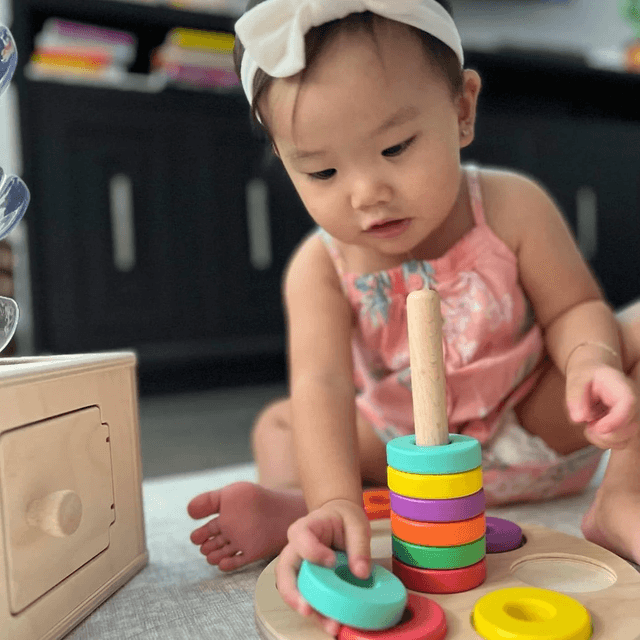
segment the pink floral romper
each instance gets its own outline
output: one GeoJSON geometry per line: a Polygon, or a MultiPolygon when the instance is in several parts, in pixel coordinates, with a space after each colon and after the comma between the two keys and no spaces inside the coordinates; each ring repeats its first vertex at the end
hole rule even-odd
{"type": "Polygon", "coordinates": [[[435,289],[440,294],[443,319],[443,342],[448,414],[450,431],[476,437],[483,446],[483,485],[489,506],[518,501],[546,499],[583,490],[596,471],[602,451],[592,446],[562,457],[518,424],[513,408],[535,385],[538,373],[534,371],[544,352],[542,336],[520,284],[516,257],[485,222],[478,169],[474,167],[465,167],[475,226],[440,258],[428,261],[410,260],[390,269],[368,274],[345,273],[342,258],[333,238],[321,228],[317,232],[329,250],[356,318],[352,342],[357,407],[384,441],[414,432],[405,298],[411,291],[427,288],[435,289]]]}

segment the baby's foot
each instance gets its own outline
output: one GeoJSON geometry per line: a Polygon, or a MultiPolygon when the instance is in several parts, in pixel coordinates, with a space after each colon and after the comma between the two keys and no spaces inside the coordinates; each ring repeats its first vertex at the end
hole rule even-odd
{"type": "Polygon", "coordinates": [[[224,571],[230,571],[265,557],[275,557],[287,543],[287,529],[294,521],[307,514],[306,504],[301,492],[288,492],[271,490],[250,482],[236,482],[221,489],[203,493],[192,499],[187,506],[188,514],[194,519],[215,516],[212,520],[192,532],[190,538],[193,543],[200,546],[201,553],[206,556],[208,562],[224,571]]]}
{"type": "Polygon", "coordinates": [[[593,503],[583,518],[581,528],[586,539],[608,549],[618,555],[640,565],[640,493],[624,490],[614,491],[610,490],[606,491],[601,488],[597,493],[593,503]]]}

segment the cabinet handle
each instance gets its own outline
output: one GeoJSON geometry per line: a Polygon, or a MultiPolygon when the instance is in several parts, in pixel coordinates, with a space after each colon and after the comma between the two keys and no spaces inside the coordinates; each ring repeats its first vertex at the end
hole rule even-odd
{"type": "Polygon", "coordinates": [[[268,185],[264,179],[256,178],[249,181],[246,186],[246,209],[249,244],[250,260],[253,267],[257,270],[268,270],[272,265],[273,259],[270,226],[268,185]]]}
{"type": "Polygon", "coordinates": [[[597,225],[598,205],[596,192],[591,186],[581,186],[576,193],[576,230],[577,242],[586,260],[590,260],[595,257],[598,247],[598,236],[597,225]]]}
{"type": "Polygon", "coordinates": [[[116,174],[110,180],[110,206],[114,265],[120,272],[129,272],[133,270],[136,264],[133,192],[133,186],[131,178],[124,174],[116,174]]]}

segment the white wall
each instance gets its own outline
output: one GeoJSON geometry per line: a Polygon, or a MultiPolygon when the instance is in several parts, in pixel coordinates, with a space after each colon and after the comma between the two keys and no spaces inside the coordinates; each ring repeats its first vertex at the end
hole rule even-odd
{"type": "Polygon", "coordinates": [[[621,49],[634,35],[633,29],[622,18],[620,12],[621,0],[451,0],[458,26],[466,46],[478,46],[515,45],[587,53],[601,49],[621,49]]]}

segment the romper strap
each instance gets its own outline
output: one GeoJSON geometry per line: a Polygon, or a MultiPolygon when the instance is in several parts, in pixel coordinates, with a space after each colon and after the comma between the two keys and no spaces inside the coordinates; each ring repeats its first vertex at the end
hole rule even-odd
{"type": "Polygon", "coordinates": [[[344,266],[344,260],[337,246],[333,237],[321,227],[317,227],[316,232],[327,249],[334,263],[341,280],[343,279],[345,271],[344,266]]]}
{"type": "Polygon", "coordinates": [[[466,174],[470,196],[471,205],[474,219],[477,226],[482,226],[486,224],[480,181],[479,168],[475,165],[466,165],[466,174]]]}

